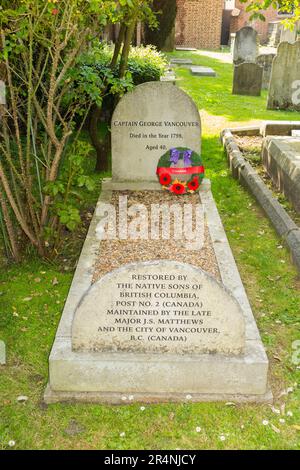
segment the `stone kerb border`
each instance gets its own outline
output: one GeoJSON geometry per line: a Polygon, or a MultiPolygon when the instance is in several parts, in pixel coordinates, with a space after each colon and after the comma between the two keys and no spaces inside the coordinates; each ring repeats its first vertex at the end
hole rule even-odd
{"type": "MultiPolygon", "coordinates": [[[[237,179],[250,191],[267,215],[279,236],[288,247],[290,251],[292,260],[300,273],[300,229],[290,217],[283,207],[272,194],[258,174],[248,162],[244,158],[235,140],[234,135],[260,135],[267,136],[269,128],[272,135],[277,125],[281,131],[285,123],[266,122],[260,127],[254,126],[231,129],[224,129],[221,133],[220,138],[227,155],[228,163],[232,173],[233,177],[237,179]]],[[[287,132],[291,127],[293,122],[286,122],[287,132]]],[[[299,121],[294,124],[299,125],[299,121]]]]}

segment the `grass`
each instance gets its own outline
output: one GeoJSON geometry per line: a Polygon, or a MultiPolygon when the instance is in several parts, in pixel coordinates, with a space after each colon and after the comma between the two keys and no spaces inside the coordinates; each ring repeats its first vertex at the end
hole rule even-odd
{"type": "Polygon", "coordinates": [[[62,265],[50,265],[30,257],[21,265],[3,266],[0,272],[0,338],[7,343],[8,363],[0,368],[0,449],[7,449],[9,440],[14,440],[16,449],[258,449],[300,449],[299,370],[292,360],[293,341],[300,339],[299,311],[300,303],[300,281],[285,249],[264,215],[253,199],[230,175],[218,137],[219,130],[223,126],[246,122],[256,119],[296,119],[300,114],[265,110],[266,94],[259,98],[234,97],[230,94],[232,66],[197,54],[184,54],[200,64],[211,66],[218,72],[218,78],[193,78],[185,68],[179,68],[180,85],[193,97],[200,109],[203,119],[203,156],[208,176],[212,181],[213,192],[270,360],[270,379],[275,397],[275,406],[282,414],[274,413],[268,405],[230,405],[223,403],[177,404],[150,405],[141,410],[138,404],[119,406],[57,404],[45,407],[41,399],[47,381],[49,353],[72,278],[71,264],[68,256],[62,265]],[[23,403],[16,402],[19,395],[28,395],[28,401],[23,403]],[[289,387],[294,387],[290,394],[281,395],[289,387]],[[202,431],[195,432],[198,425],[202,431]],[[269,423],[263,426],[263,420],[269,423]]]}

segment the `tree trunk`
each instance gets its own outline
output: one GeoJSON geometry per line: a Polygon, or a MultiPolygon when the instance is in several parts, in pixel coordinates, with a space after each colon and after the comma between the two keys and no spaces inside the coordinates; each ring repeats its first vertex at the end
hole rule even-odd
{"type": "Polygon", "coordinates": [[[127,67],[128,62],[128,58],[132,39],[135,28],[136,22],[132,21],[127,28],[124,42],[120,61],[119,74],[119,78],[123,78],[125,75],[127,67]]]}
{"type": "Polygon", "coordinates": [[[95,105],[92,109],[91,117],[90,121],[89,132],[92,144],[95,149],[96,153],[96,161],[95,172],[104,172],[109,171],[109,162],[107,148],[108,147],[107,142],[108,138],[106,134],[105,139],[101,140],[99,135],[100,133],[98,125],[99,125],[101,115],[102,111],[102,107],[95,105]]]}

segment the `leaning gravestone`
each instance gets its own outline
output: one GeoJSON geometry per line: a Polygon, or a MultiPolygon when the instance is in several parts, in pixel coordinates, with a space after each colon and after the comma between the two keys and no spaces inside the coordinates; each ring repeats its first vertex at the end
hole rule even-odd
{"type": "Polygon", "coordinates": [[[267,108],[270,109],[288,109],[300,111],[300,41],[298,41],[293,44],[289,44],[288,42],[284,42],[279,45],[276,56],[273,62],[267,108]]]}
{"type": "Polygon", "coordinates": [[[268,53],[270,54],[260,54],[257,58],[257,64],[263,68],[262,90],[263,89],[269,89],[269,86],[271,77],[272,65],[274,58],[277,55],[273,53],[268,53]]]}
{"type": "Polygon", "coordinates": [[[208,179],[201,182],[199,194],[195,190],[196,186],[175,182],[169,187],[165,185],[163,191],[156,179],[156,169],[164,170],[167,180],[174,171],[177,179],[185,169],[201,173],[201,126],[199,113],[194,103],[184,92],[171,84],[158,82],[140,85],[121,99],[112,117],[112,152],[113,178],[103,181],[101,195],[76,270],[49,360],[49,384],[45,393],[45,402],[70,401],[118,403],[139,402],[228,400],[265,402],[272,399],[267,387],[268,362],[244,288],[242,283],[213,198],[208,179]],[[169,238],[164,231],[171,211],[177,216],[173,224],[174,236],[169,238]],[[176,196],[170,188],[179,186],[187,188],[183,196],[176,196]],[[198,215],[193,223],[186,216],[186,206],[198,215]],[[181,157],[190,162],[186,168],[175,164],[181,157]],[[166,215],[166,219],[154,219],[157,209],[166,215]],[[182,221],[186,239],[178,236],[182,221]],[[191,246],[193,232],[198,242],[191,246]],[[158,230],[161,224],[164,235],[158,230]]]}
{"type": "Polygon", "coordinates": [[[247,26],[240,29],[236,34],[234,44],[233,57],[233,61],[235,65],[240,64],[244,62],[251,62],[255,64],[258,53],[258,37],[257,32],[251,26],[247,26]]]}
{"type": "Polygon", "coordinates": [[[234,67],[233,88],[232,93],[237,95],[260,96],[261,92],[263,75],[263,67],[260,66],[254,63],[243,63],[234,67]]]}

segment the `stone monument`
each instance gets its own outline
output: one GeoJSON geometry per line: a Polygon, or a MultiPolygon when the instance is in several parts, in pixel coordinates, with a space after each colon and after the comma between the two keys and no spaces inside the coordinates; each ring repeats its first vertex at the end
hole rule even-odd
{"type": "Polygon", "coordinates": [[[237,95],[260,96],[261,92],[263,76],[263,67],[257,64],[253,63],[246,63],[246,62],[239,65],[234,66],[233,88],[232,93],[237,95]]]}
{"type": "MultiPolygon", "coordinates": [[[[161,188],[155,176],[158,161],[168,148],[173,151],[175,146],[201,153],[201,125],[199,113],[191,98],[172,84],[151,82],[138,86],[120,100],[112,119],[112,179],[103,180],[102,190],[76,270],[49,360],[49,383],[45,393],[45,402],[71,401],[113,403],[146,402],[187,402],[225,400],[268,402],[272,397],[267,387],[268,360],[210,189],[210,181],[204,179],[198,192],[177,196],[161,188]],[[174,212],[174,237],[155,236],[161,220],[153,221],[153,211],[159,207],[168,219],[170,209],[174,212]],[[184,211],[188,207],[196,211],[200,218],[186,232],[188,240],[178,237],[181,207],[184,211]],[[189,246],[191,232],[204,234],[200,244],[189,246]],[[129,239],[133,224],[138,225],[133,238],[129,239]]],[[[184,228],[189,219],[184,218],[184,228]]]]}
{"type": "Polygon", "coordinates": [[[269,88],[270,80],[271,78],[272,64],[276,54],[272,53],[268,53],[264,54],[260,54],[257,58],[257,64],[263,68],[262,89],[264,89],[268,90],[269,88]]]}
{"type": "Polygon", "coordinates": [[[287,42],[280,43],[277,51],[277,55],[273,62],[270,84],[267,108],[270,109],[289,109],[297,111],[300,111],[300,41],[291,44],[287,42]]]}
{"type": "Polygon", "coordinates": [[[236,34],[234,44],[233,57],[233,61],[236,66],[244,62],[250,62],[255,63],[258,55],[258,38],[257,31],[253,29],[253,28],[249,26],[245,26],[239,30],[236,34]]]}

